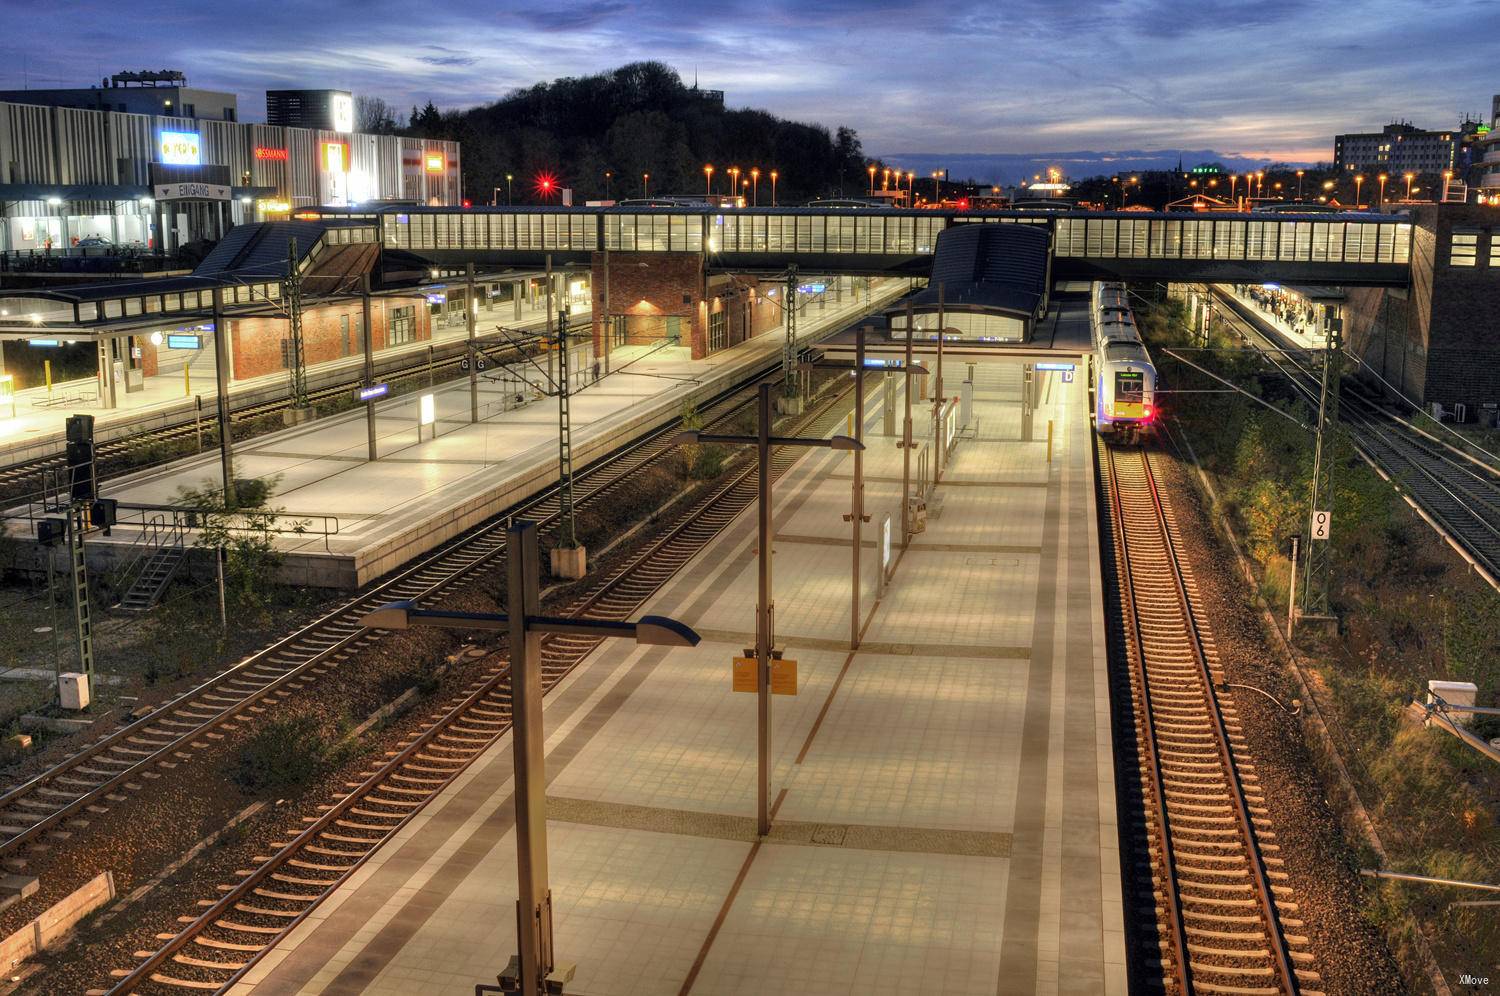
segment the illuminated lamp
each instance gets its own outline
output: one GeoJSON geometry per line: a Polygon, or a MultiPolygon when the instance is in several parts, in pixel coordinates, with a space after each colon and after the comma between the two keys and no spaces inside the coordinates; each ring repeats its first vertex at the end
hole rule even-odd
{"type": "Polygon", "coordinates": [[[467,209],[472,208],[472,203],[470,199],[465,199],[461,201],[462,208],[467,209]]]}
{"type": "Polygon", "coordinates": [[[543,199],[551,199],[556,193],[558,188],[556,178],[548,173],[538,173],[533,182],[534,192],[543,199]]]}

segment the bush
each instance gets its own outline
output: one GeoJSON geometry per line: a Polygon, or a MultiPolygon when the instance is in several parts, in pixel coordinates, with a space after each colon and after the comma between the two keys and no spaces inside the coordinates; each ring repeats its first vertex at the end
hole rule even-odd
{"type": "Polygon", "coordinates": [[[301,716],[288,719],[271,721],[242,748],[234,763],[233,778],[246,792],[257,794],[282,794],[302,789],[336,765],[342,759],[344,751],[322,732],[318,722],[313,716],[301,716]]]}

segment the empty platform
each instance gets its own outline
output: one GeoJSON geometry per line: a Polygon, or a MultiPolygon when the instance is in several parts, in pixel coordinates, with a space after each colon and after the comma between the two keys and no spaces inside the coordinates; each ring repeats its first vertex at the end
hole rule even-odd
{"type": "MultiPolygon", "coordinates": [[[[600,996],[1108,993],[1126,992],[1105,641],[1084,381],[1046,380],[1035,417],[1056,427],[1051,464],[1044,429],[1022,441],[1019,370],[980,363],[974,371],[978,432],[959,440],[942,484],[929,497],[929,524],[898,557],[882,595],[876,569],[881,520],[900,517],[901,455],[883,429],[878,389],[868,414],[861,648],[849,651],[851,455],[814,450],[775,485],[775,638],[799,664],[799,694],[773,697],[774,829],[765,840],[755,836],[755,696],[731,692],[730,661],[751,640],[756,579],[752,507],[640,611],[674,615],[705,637],[693,650],[604,645],[546,698],[550,867],[558,958],[578,965],[569,993],[600,996]]],[[[473,993],[476,982],[492,984],[514,950],[516,881],[510,742],[505,736],[247,974],[236,993],[473,993]]]]}

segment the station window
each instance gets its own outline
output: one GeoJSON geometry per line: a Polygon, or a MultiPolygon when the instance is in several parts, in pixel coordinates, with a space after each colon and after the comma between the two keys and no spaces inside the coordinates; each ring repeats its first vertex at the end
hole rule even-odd
{"type": "Polygon", "coordinates": [[[1455,231],[1451,237],[1449,262],[1451,266],[1460,267],[1474,267],[1477,262],[1479,232],[1475,231],[1463,232],[1455,231]]]}
{"type": "Polygon", "coordinates": [[[1489,241],[1489,260],[1488,265],[1493,268],[1500,267],[1500,235],[1491,229],[1489,241]]]}
{"type": "Polygon", "coordinates": [[[406,344],[415,341],[415,306],[393,307],[390,314],[387,345],[392,346],[406,344]]]}

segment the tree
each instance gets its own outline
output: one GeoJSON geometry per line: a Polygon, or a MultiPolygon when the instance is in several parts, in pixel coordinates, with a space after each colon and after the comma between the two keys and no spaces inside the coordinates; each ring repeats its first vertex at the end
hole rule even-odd
{"type": "Polygon", "coordinates": [[[443,119],[442,115],[430,99],[420,112],[413,107],[408,130],[418,137],[435,138],[442,137],[443,119]]]}
{"type": "Polygon", "coordinates": [[[362,133],[373,134],[394,134],[398,127],[395,117],[395,108],[382,98],[373,96],[359,95],[355,99],[356,130],[362,133]]]}

